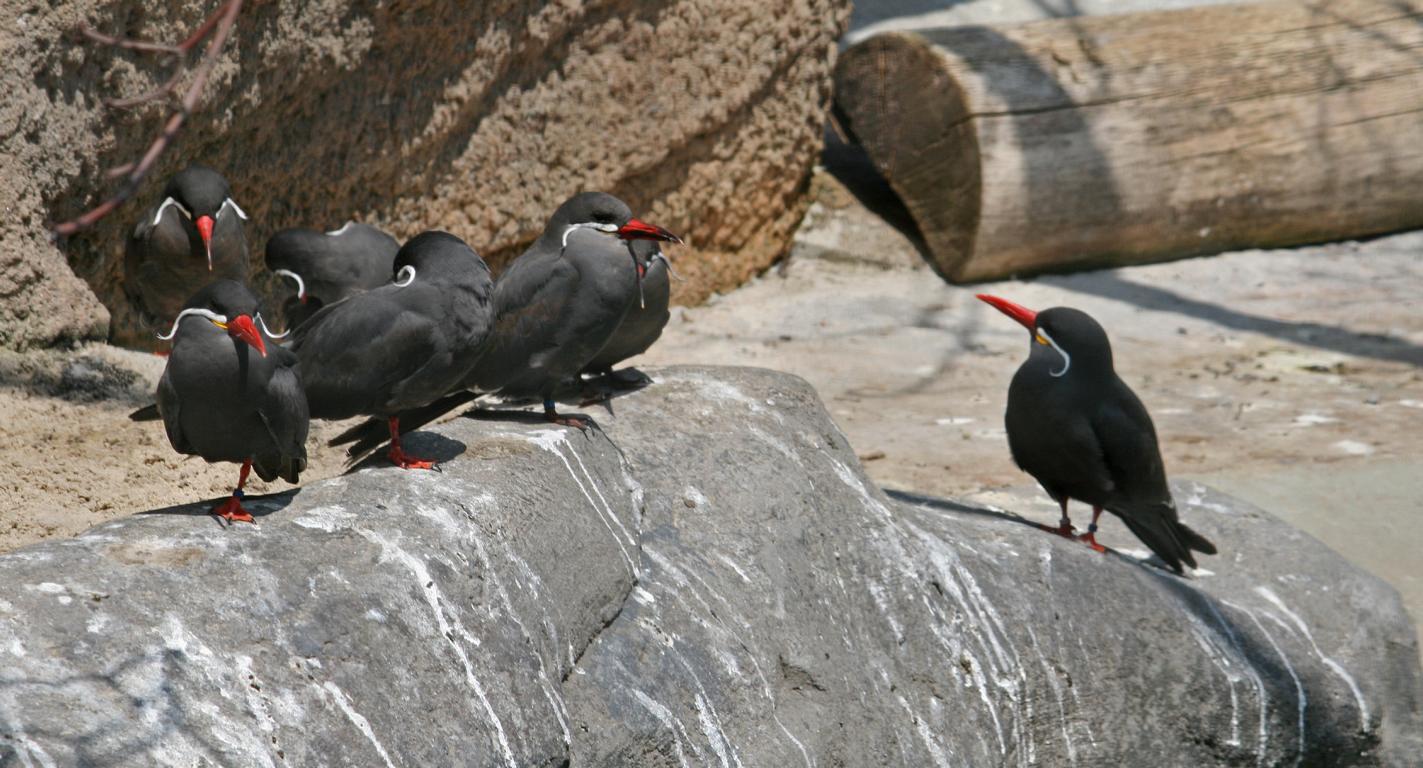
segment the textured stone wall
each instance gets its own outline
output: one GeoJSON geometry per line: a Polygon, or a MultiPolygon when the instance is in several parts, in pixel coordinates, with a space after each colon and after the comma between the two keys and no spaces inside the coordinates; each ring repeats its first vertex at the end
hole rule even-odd
{"type": "Polygon", "coordinates": [[[168,60],[84,43],[72,33],[82,19],[99,29],[152,39],[178,40],[214,7],[214,2],[88,2],[0,12],[0,42],[8,59],[0,84],[8,96],[0,114],[0,345],[22,346],[102,333],[108,311],[118,341],[145,343],[119,288],[124,239],[142,206],[159,194],[164,176],[197,159],[224,171],[247,214],[254,255],[273,230],[299,224],[334,226],[352,216],[390,229],[402,238],[434,226],[464,237],[497,266],[534,239],[546,215],[572,191],[599,187],[623,196],[640,213],[686,236],[692,246],[673,254],[688,281],[675,289],[684,303],[736,285],[780,256],[803,210],[802,192],[819,148],[834,45],[848,18],[848,0],[799,0],[768,7],[760,0],[505,0],[487,3],[320,0],[309,3],[248,2],[201,108],[133,204],[59,247],[49,242],[45,223],[75,215],[113,190],[103,170],[138,156],[165,114],[158,105],[118,113],[98,105],[99,97],[143,93],[172,71],[168,60]]]}

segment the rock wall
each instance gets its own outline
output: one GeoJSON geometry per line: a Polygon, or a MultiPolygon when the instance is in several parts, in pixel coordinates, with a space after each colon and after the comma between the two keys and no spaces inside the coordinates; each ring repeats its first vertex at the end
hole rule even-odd
{"type": "MultiPolygon", "coordinates": [[[[1189,581],[1143,564],[1129,548],[1107,557],[1035,529],[990,505],[885,494],[867,482],[844,438],[804,381],[756,369],[656,370],[657,385],[616,402],[617,415],[588,436],[531,421],[458,419],[410,438],[411,449],[446,459],[443,473],[405,472],[378,465],[291,493],[250,500],[260,524],[220,529],[197,503],[105,524],[77,538],[0,555],[0,764],[9,765],[677,765],[1420,765],[1423,753],[1417,644],[1394,591],[1310,539],[1256,510],[1189,483],[1175,488],[1184,516],[1223,550],[1189,581]]],[[[1056,513],[1030,490],[998,495],[996,504],[1050,521],[1056,513]]]]}
{"type": "Polygon", "coordinates": [[[335,226],[352,216],[390,229],[402,237],[436,226],[463,236],[497,266],[535,238],[548,212],[575,190],[600,187],[626,198],[636,210],[686,236],[692,246],[673,254],[688,281],[677,288],[680,301],[695,301],[747,278],[781,255],[803,210],[802,192],[819,148],[834,43],[848,19],[848,0],[802,0],[768,13],[760,0],[508,0],[474,4],[449,1],[248,3],[198,112],[134,201],[93,229],[59,245],[50,244],[46,224],[73,216],[114,190],[103,171],[139,156],[166,113],[158,104],[126,112],[103,109],[100,97],[139,95],[167,77],[171,61],[82,42],[72,31],[85,19],[101,30],[160,40],[182,39],[215,5],[211,2],[80,0],[57,6],[0,11],[0,48],[8,57],[0,85],[8,95],[0,114],[0,344],[17,347],[101,334],[110,313],[115,341],[145,343],[119,288],[124,237],[167,175],[196,159],[224,171],[251,220],[247,230],[257,258],[268,234],[291,225],[335,226]]]}

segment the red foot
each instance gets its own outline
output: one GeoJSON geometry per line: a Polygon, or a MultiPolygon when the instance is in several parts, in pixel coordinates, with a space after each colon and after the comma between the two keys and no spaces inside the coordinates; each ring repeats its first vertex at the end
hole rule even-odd
{"type": "Polygon", "coordinates": [[[586,431],[591,426],[591,419],[581,416],[565,415],[553,413],[548,413],[545,416],[548,421],[554,424],[578,428],[579,430],[586,431]]]}
{"type": "Polygon", "coordinates": [[[1101,553],[1106,553],[1107,550],[1105,546],[1099,544],[1095,539],[1095,533],[1090,532],[1077,537],[1079,540],[1085,543],[1096,552],[1101,553]]]}
{"type": "Polygon", "coordinates": [[[1075,528],[1069,523],[1064,523],[1057,527],[1052,527],[1045,525],[1034,523],[1036,527],[1046,532],[1061,536],[1065,538],[1075,538],[1075,528]]]}
{"type": "Polygon", "coordinates": [[[387,455],[390,461],[402,469],[420,469],[427,470],[434,469],[436,462],[432,460],[425,460],[411,457],[404,453],[402,449],[398,447],[392,447],[387,455]]]}
{"type": "Polygon", "coordinates": [[[238,522],[255,523],[253,516],[244,509],[236,496],[232,496],[212,510],[212,514],[232,522],[238,522]]]}

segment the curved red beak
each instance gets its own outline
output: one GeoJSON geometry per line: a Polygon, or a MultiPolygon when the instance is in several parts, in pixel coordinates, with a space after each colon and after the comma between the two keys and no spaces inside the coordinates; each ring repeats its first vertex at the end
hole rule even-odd
{"type": "Polygon", "coordinates": [[[683,244],[682,239],[661,227],[633,218],[616,231],[617,236],[626,240],[633,240],[637,239],[662,241],[683,244]]]}
{"type": "Polygon", "coordinates": [[[977,298],[993,306],[1001,312],[1021,324],[1031,332],[1036,330],[1035,320],[1037,312],[1002,298],[986,294],[976,294],[977,298]]]}
{"type": "Polygon", "coordinates": [[[198,216],[194,221],[204,245],[208,263],[208,267],[211,272],[212,269],[211,241],[214,225],[214,220],[209,216],[198,216]]]}
{"type": "Polygon", "coordinates": [[[234,338],[242,340],[258,351],[261,356],[265,357],[266,353],[264,341],[253,321],[252,317],[247,315],[239,315],[228,322],[228,333],[234,338]]]}

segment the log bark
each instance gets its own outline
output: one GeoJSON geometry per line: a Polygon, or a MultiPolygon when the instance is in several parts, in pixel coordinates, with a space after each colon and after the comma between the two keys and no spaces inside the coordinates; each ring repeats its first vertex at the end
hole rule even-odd
{"type": "Polygon", "coordinates": [[[914,216],[940,273],[955,283],[1076,267],[1142,263],[1246,247],[1281,246],[1365,236],[1423,226],[1423,2],[1347,0],[1325,4],[1280,2],[883,34],[845,51],[836,68],[836,112],[843,125],[860,141],[914,216]]]}

